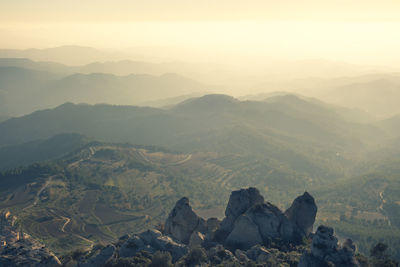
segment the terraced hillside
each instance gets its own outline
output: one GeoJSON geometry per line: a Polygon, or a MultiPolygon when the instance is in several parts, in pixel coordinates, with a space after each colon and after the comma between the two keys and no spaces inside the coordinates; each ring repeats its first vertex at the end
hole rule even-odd
{"type": "Polygon", "coordinates": [[[165,219],[167,212],[178,198],[192,193],[194,206],[205,215],[223,215],[218,208],[224,204],[217,200],[216,196],[227,196],[229,179],[234,175],[231,171],[211,162],[212,155],[202,154],[180,154],[146,148],[140,148],[128,145],[116,145],[92,143],[61,160],[40,165],[36,164],[26,168],[18,169],[4,173],[0,180],[1,196],[0,209],[10,209],[18,216],[20,227],[30,234],[41,239],[58,252],[81,246],[87,246],[95,242],[112,240],[128,232],[137,232],[155,225],[165,219]]]}

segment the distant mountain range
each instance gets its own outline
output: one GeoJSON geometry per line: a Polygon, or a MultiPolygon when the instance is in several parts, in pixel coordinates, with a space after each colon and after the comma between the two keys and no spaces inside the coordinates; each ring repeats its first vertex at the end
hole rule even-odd
{"type": "Polygon", "coordinates": [[[0,67],[0,113],[6,114],[14,116],[30,113],[36,110],[56,106],[66,102],[83,103],[90,103],[92,104],[101,103],[133,105],[160,99],[175,97],[187,94],[197,93],[212,90],[213,86],[208,86],[176,74],[169,73],[158,76],[143,74],[133,74],[126,76],[118,76],[111,74],[100,73],[84,74],[76,74],[66,75],[59,72],[49,72],[42,70],[38,70],[15,67],[0,67]]]}
{"type": "MultiPolygon", "coordinates": [[[[147,107],[75,104],[67,103],[53,109],[38,111],[26,116],[10,119],[0,124],[0,146],[17,145],[37,140],[43,140],[59,134],[74,133],[91,137],[97,140],[109,142],[127,142],[139,145],[156,145],[185,153],[204,152],[230,155],[229,157],[241,157],[244,165],[249,160],[265,160],[269,166],[276,168],[283,163],[286,169],[305,177],[312,177],[312,183],[316,183],[329,177],[339,177],[366,151],[372,147],[384,144],[392,137],[391,133],[377,125],[360,123],[348,120],[330,106],[322,103],[317,103],[291,95],[273,97],[263,101],[241,101],[226,95],[208,95],[201,97],[189,99],[169,109],[160,109],[147,107]]],[[[260,172],[260,178],[264,175],[260,172]]]]}
{"type": "Polygon", "coordinates": [[[75,65],[81,65],[88,64],[92,62],[101,61],[105,61],[114,60],[119,57],[123,60],[127,56],[120,53],[107,53],[93,48],[80,46],[71,46],[63,46],[51,48],[39,49],[27,49],[23,50],[13,49],[0,49],[0,58],[29,58],[33,60],[40,61],[46,61],[63,62],[64,64],[75,65]]]}

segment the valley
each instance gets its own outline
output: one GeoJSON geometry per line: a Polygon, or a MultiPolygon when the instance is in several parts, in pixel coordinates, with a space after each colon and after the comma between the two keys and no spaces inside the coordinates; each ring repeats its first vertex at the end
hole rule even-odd
{"type": "Polygon", "coordinates": [[[61,254],[74,248],[90,246],[99,242],[109,242],[126,233],[134,233],[159,225],[177,198],[190,195],[193,208],[204,217],[223,217],[224,201],[229,191],[249,186],[258,186],[268,201],[272,201],[282,208],[286,208],[293,197],[307,190],[316,196],[318,207],[323,211],[317,215],[317,222],[334,226],[339,235],[352,237],[358,244],[360,250],[365,252],[382,237],[396,252],[399,228],[395,217],[399,208],[397,175],[398,147],[391,146],[392,156],[388,158],[379,152],[383,146],[390,145],[395,134],[375,123],[365,124],[341,117],[332,106],[289,95],[269,98],[265,101],[240,101],[224,95],[210,95],[182,102],[169,110],[123,106],[65,104],[54,109],[41,111],[0,124],[0,140],[11,144],[0,149],[9,155],[23,151],[50,151],[56,147],[66,147],[58,153],[49,153],[40,164],[27,165],[3,172],[0,185],[3,195],[0,206],[16,214],[23,229],[46,244],[54,251],[61,254]],[[36,137],[31,134],[24,135],[24,129],[35,129],[36,137]],[[386,139],[375,140],[374,134],[380,134],[386,139]],[[379,233],[371,229],[376,225],[381,226],[379,233]],[[365,226],[361,229],[353,229],[360,223],[365,226]],[[8,134],[16,132],[23,133],[18,136],[8,134]],[[69,131],[77,134],[62,134],[69,131]],[[74,116],[78,110],[80,117],[74,116]],[[315,136],[310,136],[310,128],[315,136]],[[41,123],[46,117],[46,124],[41,123]]]}

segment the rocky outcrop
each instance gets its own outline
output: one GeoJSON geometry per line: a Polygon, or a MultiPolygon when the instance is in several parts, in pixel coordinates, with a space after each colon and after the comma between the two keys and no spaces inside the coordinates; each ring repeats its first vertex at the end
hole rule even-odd
{"type": "Polygon", "coordinates": [[[317,212],[317,207],[314,199],[307,191],[301,196],[297,197],[293,202],[289,209],[286,210],[285,214],[291,223],[296,226],[297,230],[299,231],[302,236],[308,236],[312,231],[316,216],[317,212]]]}
{"type": "Polygon", "coordinates": [[[233,262],[237,261],[236,257],[234,256],[232,252],[228,250],[221,245],[215,245],[217,246],[211,248],[207,251],[207,255],[211,263],[217,265],[215,264],[220,264],[225,261],[233,262]]]}
{"type": "Polygon", "coordinates": [[[355,247],[350,239],[345,241],[343,245],[339,247],[337,238],[334,236],[334,232],[332,228],[320,225],[318,228],[314,236],[312,241],[311,250],[304,253],[301,258],[298,267],[323,267],[327,266],[348,267],[355,267],[359,265],[354,257],[355,247]]]}
{"type": "Polygon", "coordinates": [[[258,226],[252,219],[250,215],[244,214],[239,217],[235,222],[234,227],[232,231],[228,236],[225,241],[225,245],[231,248],[247,249],[254,245],[263,243],[259,230],[258,226]]]}
{"type": "Polygon", "coordinates": [[[93,267],[102,266],[116,257],[116,247],[113,245],[109,245],[97,251],[88,259],[83,263],[77,265],[77,267],[93,267]]]}
{"type": "Polygon", "coordinates": [[[17,218],[7,211],[5,212],[0,212],[0,266],[30,266],[34,267],[55,266],[60,266],[61,264],[60,260],[41,243],[35,239],[19,230],[14,226],[17,218]]]}
{"type": "Polygon", "coordinates": [[[250,249],[246,252],[248,258],[256,262],[260,263],[261,262],[265,262],[270,256],[271,258],[271,253],[265,248],[259,245],[255,245],[250,249]]]}
{"type": "Polygon", "coordinates": [[[54,254],[44,247],[37,248],[29,241],[19,241],[12,244],[8,244],[4,247],[0,248],[0,266],[11,266],[9,267],[18,266],[30,266],[34,267],[57,266],[61,266],[61,262],[59,260],[54,254]]]}
{"type": "Polygon", "coordinates": [[[230,248],[248,249],[257,244],[269,246],[272,241],[277,240],[281,240],[287,243],[298,244],[302,242],[303,238],[307,236],[311,230],[314,223],[317,209],[313,198],[307,193],[305,193],[296,199],[285,214],[279,208],[268,202],[264,203],[264,199],[260,194],[258,190],[254,188],[249,188],[232,192],[225,212],[226,216],[216,233],[214,240],[223,244],[230,248]]]}
{"type": "Polygon", "coordinates": [[[163,235],[162,233],[157,230],[152,229],[144,232],[138,235],[135,235],[127,239],[121,245],[119,251],[119,256],[122,257],[126,257],[126,258],[135,256],[137,252],[143,251],[147,251],[153,253],[157,251],[166,251],[170,253],[174,261],[178,260],[188,252],[188,249],[186,245],[175,242],[171,237],[163,235]]]}
{"type": "Polygon", "coordinates": [[[189,247],[192,248],[197,247],[201,247],[201,246],[205,240],[205,236],[202,233],[198,232],[193,232],[190,238],[189,243],[189,247]]]}
{"type": "Polygon", "coordinates": [[[231,233],[234,227],[235,222],[237,218],[248,210],[248,209],[256,204],[264,203],[264,199],[261,195],[258,189],[251,187],[247,189],[242,189],[232,192],[230,196],[228,204],[225,211],[225,217],[220,226],[216,234],[217,241],[224,241],[227,236],[231,233]]]}
{"type": "MultiPolygon", "coordinates": [[[[290,208],[284,212],[269,202],[265,202],[257,189],[249,188],[232,192],[225,212],[226,216],[222,222],[214,218],[205,221],[194,212],[187,198],[183,198],[178,201],[166,220],[163,233],[157,230],[148,230],[139,234],[123,236],[115,243],[104,246],[99,245],[81,253],[76,257],[70,257],[65,266],[89,267],[96,266],[143,266],[149,266],[153,256],[158,250],[168,254],[166,260],[172,258],[172,262],[178,266],[192,266],[196,257],[201,258],[202,262],[211,266],[230,264],[237,266],[244,266],[255,263],[270,266],[278,266],[282,264],[286,266],[315,267],[333,266],[354,267],[359,265],[354,257],[356,248],[352,241],[348,239],[339,245],[332,228],[320,226],[315,234],[310,235],[314,223],[317,210],[313,197],[306,192],[294,200],[290,208]],[[313,237],[310,250],[304,251],[303,237],[313,237]]],[[[28,266],[56,266],[61,264],[57,258],[43,246],[39,246],[30,239],[20,238],[21,234],[15,231],[10,234],[5,246],[0,244],[0,266],[20,266],[24,263],[28,266]]],[[[3,232],[14,227],[3,223],[4,220],[11,220],[12,216],[7,213],[0,222],[3,232]]]]}
{"type": "Polygon", "coordinates": [[[214,240],[215,236],[216,233],[220,226],[221,221],[216,218],[209,218],[208,220],[207,218],[206,224],[207,228],[207,232],[205,238],[208,240],[214,240]]]}
{"type": "Polygon", "coordinates": [[[236,219],[232,232],[230,233],[224,243],[229,247],[244,249],[248,249],[253,246],[259,244],[268,246],[273,239],[281,239],[289,243],[294,241],[294,227],[280,209],[268,202],[261,204],[257,204],[250,208],[243,214],[236,219]]]}
{"type": "Polygon", "coordinates": [[[189,203],[189,198],[184,197],[177,201],[175,206],[169,215],[165,223],[165,234],[170,236],[181,243],[188,244],[191,236],[195,231],[202,233],[206,233],[207,229],[205,220],[199,217],[193,210],[189,203]]]}

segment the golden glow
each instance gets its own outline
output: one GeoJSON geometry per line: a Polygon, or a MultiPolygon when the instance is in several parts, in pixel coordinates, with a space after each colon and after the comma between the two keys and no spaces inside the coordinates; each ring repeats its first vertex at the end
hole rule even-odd
{"type": "Polygon", "coordinates": [[[173,47],[175,52],[170,56],[180,60],[234,61],[261,61],[271,58],[298,59],[320,58],[366,64],[396,65],[400,60],[398,49],[400,45],[400,1],[343,0],[329,1],[316,0],[296,1],[265,1],[205,0],[201,1],[179,0],[149,0],[145,1],[125,0],[87,0],[83,1],[73,0],[2,0],[0,12],[0,43],[2,48],[41,48],[71,44],[91,46],[101,48],[124,49],[147,46],[173,47]]]}

